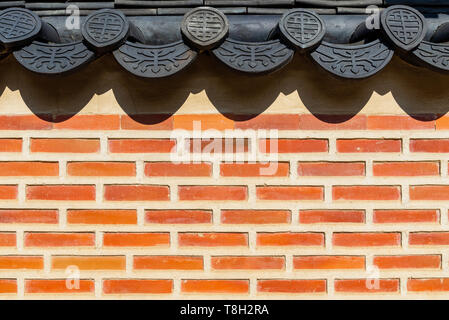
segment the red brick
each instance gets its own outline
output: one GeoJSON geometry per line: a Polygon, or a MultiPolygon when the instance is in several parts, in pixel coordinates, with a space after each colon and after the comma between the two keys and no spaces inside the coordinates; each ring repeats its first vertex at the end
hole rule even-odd
{"type": "Polygon", "coordinates": [[[273,162],[268,163],[261,164],[259,163],[224,163],[220,164],[220,175],[224,177],[268,177],[272,176],[277,177],[289,177],[289,163],[285,162],[281,162],[277,163],[273,162]]]}
{"type": "Polygon", "coordinates": [[[71,176],[136,176],[136,166],[134,162],[68,162],[67,165],[67,174],[71,176]]]}
{"type": "Polygon", "coordinates": [[[165,246],[170,246],[170,237],[169,233],[120,233],[106,232],[103,236],[103,245],[106,247],[142,247],[165,246]]]}
{"type": "Polygon", "coordinates": [[[202,130],[207,130],[212,129],[219,130],[234,129],[234,121],[228,118],[221,114],[178,114],[174,116],[174,120],[173,127],[174,129],[193,130],[195,125],[202,130]]]}
{"type": "Polygon", "coordinates": [[[323,187],[319,186],[256,186],[256,195],[259,200],[324,200],[324,192],[323,187]]]}
{"type": "Polygon", "coordinates": [[[433,245],[438,246],[445,245],[449,245],[449,232],[413,232],[409,234],[409,244],[412,245],[433,245]]]}
{"type": "Polygon", "coordinates": [[[145,269],[152,270],[203,270],[204,267],[203,262],[203,256],[134,256],[133,268],[137,270],[141,270],[145,269]]]}
{"type": "Polygon", "coordinates": [[[334,233],[332,241],[334,246],[353,247],[363,247],[386,246],[400,246],[401,242],[401,233],[392,233],[370,232],[365,233],[334,233]]]}
{"type": "Polygon", "coordinates": [[[407,280],[407,290],[411,292],[438,292],[449,291],[449,278],[439,278],[417,279],[411,279],[413,278],[407,280]]]}
{"type": "Polygon", "coordinates": [[[184,247],[189,246],[210,247],[233,246],[248,246],[248,235],[245,233],[234,233],[228,232],[230,233],[179,233],[178,238],[179,246],[184,247]]]}
{"type": "Polygon", "coordinates": [[[125,270],[126,266],[126,260],[125,256],[52,256],[51,265],[52,269],[59,269],[66,270],[70,266],[75,266],[81,270],[125,270]]]}
{"type": "Polygon", "coordinates": [[[95,186],[93,185],[30,185],[26,187],[26,198],[29,200],[49,200],[72,201],[82,201],[95,200],[96,195],[95,186]]]}
{"type": "Polygon", "coordinates": [[[374,210],[373,215],[373,223],[412,223],[431,222],[435,223],[439,222],[439,211],[437,210],[382,210],[374,210]]]}
{"type": "Polygon", "coordinates": [[[54,224],[58,223],[58,210],[53,210],[15,209],[0,209],[0,223],[35,223],[50,224],[54,224]]]}
{"type": "Polygon", "coordinates": [[[328,140],[324,139],[276,139],[278,140],[270,139],[260,139],[259,142],[259,148],[260,152],[267,153],[309,153],[328,152],[328,140]]]}
{"type": "MultiPolygon", "coordinates": [[[[136,210],[116,210],[112,209],[108,210],[76,210],[68,209],[67,212],[67,223],[70,224],[133,224],[137,224],[137,214],[136,210]]],[[[1,216],[1,210],[0,212],[0,218],[1,216]]]]}
{"type": "Polygon", "coordinates": [[[141,279],[104,279],[103,282],[103,292],[106,294],[168,294],[172,292],[173,284],[173,280],[163,280],[141,279]]]}
{"type": "Polygon", "coordinates": [[[409,191],[410,200],[449,200],[449,186],[445,185],[420,185],[418,186],[410,186],[409,191]]]}
{"type": "Polygon", "coordinates": [[[204,200],[234,200],[238,201],[247,199],[247,186],[212,186],[179,186],[178,189],[179,200],[183,201],[204,200]]]}
{"type": "Polygon", "coordinates": [[[431,129],[435,129],[435,121],[423,121],[415,119],[409,115],[399,116],[390,115],[392,116],[381,115],[383,116],[367,116],[367,129],[370,130],[414,130],[431,129]]]}
{"type": "Polygon", "coordinates": [[[16,233],[10,232],[0,232],[0,247],[9,247],[16,246],[16,233]]]}
{"type": "Polygon", "coordinates": [[[365,212],[362,210],[299,210],[299,222],[307,224],[314,223],[365,223],[365,212]]]}
{"type": "Polygon", "coordinates": [[[120,115],[76,115],[64,121],[55,123],[54,126],[55,129],[80,130],[116,130],[120,129],[120,115]]]}
{"type": "Polygon", "coordinates": [[[0,139],[0,152],[21,152],[22,150],[22,139],[8,139],[4,138],[6,139],[0,139]]]}
{"type": "Polygon", "coordinates": [[[249,280],[181,280],[181,293],[212,293],[235,294],[245,294],[249,292],[249,280]]]}
{"type": "Polygon", "coordinates": [[[291,214],[289,210],[221,210],[221,222],[224,224],[281,224],[290,223],[291,219],[291,214]]]}
{"type": "Polygon", "coordinates": [[[375,256],[373,260],[373,265],[374,265],[381,269],[405,269],[409,268],[416,269],[424,268],[429,269],[439,269],[441,266],[441,255],[405,255],[403,256],[375,256]]]}
{"type": "Polygon", "coordinates": [[[343,153],[365,153],[388,152],[401,152],[401,139],[337,139],[336,146],[338,152],[343,153]]]}
{"type": "Polygon", "coordinates": [[[30,279],[25,281],[25,293],[34,294],[40,293],[41,294],[60,294],[64,293],[68,294],[81,293],[94,293],[94,280],[88,280],[84,279],[78,280],[79,287],[76,286],[76,283],[72,283],[71,280],[61,279],[30,279]],[[68,281],[72,287],[66,286],[68,281]]]}
{"type": "Polygon", "coordinates": [[[0,130],[45,130],[52,129],[53,125],[52,122],[45,121],[37,116],[33,115],[2,115],[0,118],[0,130]]]}
{"type": "Polygon", "coordinates": [[[448,153],[449,151],[449,139],[410,139],[410,144],[409,148],[411,152],[417,152],[442,153],[448,153]]]}
{"type": "Polygon", "coordinates": [[[363,200],[378,201],[397,200],[401,199],[401,186],[375,186],[360,185],[356,186],[332,186],[332,196],[334,200],[363,200]]]}
{"type": "Polygon", "coordinates": [[[54,233],[32,232],[26,232],[24,236],[24,243],[25,247],[83,247],[93,247],[95,244],[95,233],[54,233]]]}
{"type": "Polygon", "coordinates": [[[312,279],[290,280],[279,279],[275,280],[257,280],[257,291],[264,293],[326,293],[326,280],[322,279],[312,279]]]}
{"type": "Polygon", "coordinates": [[[0,293],[17,293],[17,281],[14,279],[0,279],[0,293]]]}
{"type": "Polygon", "coordinates": [[[169,193],[169,186],[149,185],[104,185],[104,199],[108,201],[168,201],[170,196],[169,193]]]}
{"type": "Polygon", "coordinates": [[[324,246],[324,233],[308,233],[282,232],[280,233],[257,233],[257,246],[319,246],[324,246]]]}
{"type": "Polygon", "coordinates": [[[211,265],[212,269],[219,270],[232,270],[236,269],[249,270],[254,269],[281,270],[285,268],[285,257],[263,256],[217,256],[215,257],[211,257],[211,265]]]}
{"type": "Polygon", "coordinates": [[[365,162],[299,162],[298,165],[298,175],[301,176],[365,176],[365,162]]]}
{"type": "Polygon", "coordinates": [[[318,270],[335,269],[365,269],[365,256],[294,256],[293,259],[293,269],[314,269],[318,270]]]}
{"type": "Polygon", "coordinates": [[[167,139],[109,139],[108,144],[109,152],[114,153],[171,153],[174,149],[176,145],[176,141],[167,139]]]}
{"type": "Polygon", "coordinates": [[[17,185],[0,185],[0,200],[12,200],[17,199],[18,191],[17,185]]]}
{"type": "Polygon", "coordinates": [[[173,117],[165,114],[140,114],[138,115],[134,115],[131,117],[127,115],[122,115],[120,121],[121,119],[121,129],[126,130],[173,130],[173,117]]]}
{"type": "Polygon", "coordinates": [[[17,269],[38,270],[42,270],[44,266],[43,257],[41,256],[27,256],[9,255],[7,256],[0,256],[0,269],[7,270],[17,269]]]}
{"type": "Polygon", "coordinates": [[[335,279],[334,284],[335,292],[352,293],[381,293],[379,292],[388,293],[394,293],[399,291],[399,279],[335,279]],[[377,282],[378,286],[375,286],[377,282]]]}
{"type": "Polygon", "coordinates": [[[343,115],[321,115],[317,117],[311,114],[301,114],[300,117],[300,129],[303,130],[366,130],[366,115],[357,115],[353,116],[343,115]]]}
{"type": "Polygon", "coordinates": [[[373,162],[373,175],[376,176],[438,176],[440,173],[440,169],[439,162],[433,162],[427,161],[429,162],[373,162]]]}
{"type": "Polygon", "coordinates": [[[259,115],[249,120],[243,121],[235,121],[235,129],[266,129],[289,130],[293,130],[300,129],[300,119],[299,115],[295,114],[259,114],[259,115]]]}
{"type": "Polygon", "coordinates": [[[0,162],[0,176],[19,176],[17,177],[26,176],[59,176],[59,166],[58,162],[29,162],[0,162]]]}
{"type": "Polygon", "coordinates": [[[210,177],[212,173],[212,167],[211,163],[183,163],[177,164],[169,162],[150,162],[145,164],[145,176],[155,177],[159,176],[166,177],[210,177]]]}
{"type": "Polygon", "coordinates": [[[249,140],[243,137],[235,139],[231,138],[204,138],[186,139],[184,142],[184,150],[193,153],[200,153],[214,155],[214,154],[229,153],[243,153],[249,151],[249,140]]]}
{"type": "Polygon", "coordinates": [[[208,210],[184,210],[181,209],[177,210],[145,210],[145,223],[170,224],[208,224],[212,223],[212,211],[208,210]]]}
{"type": "Polygon", "coordinates": [[[100,150],[100,139],[63,139],[41,138],[31,138],[30,141],[30,152],[56,153],[98,153],[100,150]]]}

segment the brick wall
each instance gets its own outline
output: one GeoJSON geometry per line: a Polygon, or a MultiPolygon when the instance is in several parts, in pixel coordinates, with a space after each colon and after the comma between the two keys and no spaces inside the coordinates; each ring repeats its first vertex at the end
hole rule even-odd
{"type": "MultiPolygon", "coordinates": [[[[173,115],[129,115],[120,108],[139,108],[120,105],[120,94],[99,88],[120,76],[123,87],[128,81],[137,86],[135,100],[152,98],[143,90],[149,83],[128,79],[106,60],[106,66],[113,70],[104,77],[99,64],[70,80],[74,84],[98,71],[100,80],[94,89],[99,91],[86,101],[87,107],[76,115],[62,120],[34,115],[49,107],[63,110],[69,98],[41,93],[56,81],[30,84],[35,76],[22,72],[11,60],[3,66],[11,77],[0,99],[0,298],[7,298],[210,298],[342,298],[346,297],[397,298],[448,294],[449,290],[449,220],[449,186],[448,182],[449,118],[431,110],[445,108],[444,99],[424,83],[422,92],[409,91],[417,100],[408,104],[403,92],[388,92],[363,100],[364,110],[347,117],[335,114],[313,115],[294,92],[281,94],[258,116],[238,121],[212,108],[220,103],[200,90],[193,90],[173,115]],[[199,120],[203,130],[278,129],[276,138],[251,140],[222,153],[248,153],[253,146],[260,155],[268,152],[273,144],[279,149],[271,175],[260,174],[265,163],[229,163],[218,158],[192,163],[174,164],[170,154],[180,146],[173,136],[174,129],[191,130],[199,120]],[[418,104],[431,95],[436,96],[424,110],[427,117],[411,117],[402,105],[418,104]],[[67,283],[78,275],[80,279],[75,288],[67,283]],[[25,87],[16,91],[13,86],[23,80],[25,87]]],[[[398,72],[414,89],[419,77],[436,77],[396,62],[382,74],[396,86],[398,72]]],[[[316,71],[297,64],[273,77],[265,78],[268,83],[296,73],[304,81],[314,81],[316,71]]],[[[341,90],[349,92],[378,86],[382,78],[368,82],[346,84],[341,90]]],[[[230,98],[235,104],[248,102],[227,92],[223,83],[223,101],[230,98]]],[[[325,103],[327,93],[317,91],[315,104],[325,103]]],[[[194,77],[210,77],[199,66],[192,71],[194,77]]],[[[200,151],[207,147],[208,141],[199,143],[200,151]]],[[[323,80],[338,85],[338,80],[323,80]]],[[[225,79],[233,79],[224,70],[225,79]]],[[[357,96],[352,104],[361,104],[357,96]]],[[[192,85],[201,88],[203,81],[192,85]]]]}

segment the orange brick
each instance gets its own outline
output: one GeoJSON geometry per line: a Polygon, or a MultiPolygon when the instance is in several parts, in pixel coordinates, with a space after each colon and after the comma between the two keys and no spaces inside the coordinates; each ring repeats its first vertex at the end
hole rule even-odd
{"type": "Polygon", "coordinates": [[[0,130],[47,130],[52,129],[53,125],[52,123],[44,120],[35,115],[2,115],[0,118],[0,130]]]}
{"type": "Polygon", "coordinates": [[[326,280],[318,279],[311,279],[289,280],[280,279],[276,280],[257,280],[257,291],[263,293],[326,293],[326,280]]]}
{"type": "Polygon", "coordinates": [[[51,262],[52,269],[61,269],[65,270],[70,266],[75,266],[81,270],[125,270],[126,266],[126,261],[125,256],[53,256],[51,262]]]}
{"type": "Polygon", "coordinates": [[[44,265],[43,258],[42,256],[24,256],[11,255],[7,256],[0,256],[0,269],[25,269],[34,270],[43,269],[44,265]]]}
{"type": "Polygon", "coordinates": [[[22,139],[8,139],[4,138],[6,139],[0,139],[0,152],[21,152],[22,150],[22,139]]]}
{"type": "Polygon", "coordinates": [[[301,176],[365,176],[365,162],[299,162],[298,165],[298,175],[301,176]]]}
{"type": "Polygon", "coordinates": [[[395,233],[367,232],[365,233],[334,233],[332,241],[334,246],[353,247],[364,247],[387,246],[399,246],[401,243],[401,233],[395,233]]]}
{"type": "Polygon", "coordinates": [[[196,153],[211,154],[211,155],[225,153],[243,153],[249,151],[249,140],[244,138],[239,138],[235,139],[231,138],[196,138],[192,139],[186,139],[184,142],[184,150],[192,153],[196,153]]]}
{"type": "Polygon", "coordinates": [[[256,195],[259,200],[324,200],[324,192],[323,187],[319,186],[256,186],[256,195]]]}
{"type": "Polygon", "coordinates": [[[339,115],[335,114],[321,115],[317,116],[313,114],[301,114],[300,117],[300,129],[303,130],[366,130],[366,121],[367,117],[361,114],[353,116],[354,115],[339,115]]]}
{"type": "Polygon", "coordinates": [[[449,278],[430,278],[426,279],[408,279],[407,284],[407,290],[413,292],[438,292],[449,291],[449,278]]]}
{"type": "Polygon", "coordinates": [[[410,139],[410,145],[409,147],[411,152],[417,152],[424,153],[422,152],[437,153],[448,153],[449,151],[449,139],[410,139]]]}
{"type": "Polygon", "coordinates": [[[382,210],[374,210],[373,215],[373,223],[412,223],[431,222],[435,223],[439,222],[439,211],[437,210],[382,210]]]}
{"type": "MultiPolygon", "coordinates": [[[[116,210],[112,209],[108,210],[76,210],[67,210],[67,223],[72,224],[137,224],[137,210],[116,210]]],[[[0,212],[0,218],[1,216],[1,210],[0,212]]]]}
{"type": "Polygon", "coordinates": [[[365,269],[365,256],[294,256],[293,259],[293,269],[315,269],[319,270],[326,269],[365,269]]]}
{"type": "Polygon", "coordinates": [[[94,185],[30,185],[26,187],[26,198],[29,200],[49,200],[72,201],[82,201],[95,200],[96,194],[94,185]]]}
{"type": "Polygon", "coordinates": [[[234,129],[234,121],[220,114],[181,114],[174,116],[174,122],[173,126],[175,130],[176,129],[193,130],[195,125],[195,128],[202,130],[216,129],[217,130],[234,129]]]}
{"type": "Polygon", "coordinates": [[[71,176],[131,176],[136,176],[136,166],[134,162],[68,162],[67,165],[67,174],[71,176]]]}
{"type": "Polygon", "coordinates": [[[257,245],[260,246],[324,246],[324,233],[306,233],[284,232],[282,233],[257,233],[257,245]]]}
{"type": "Polygon", "coordinates": [[[224,177],[268,177],[272,176],[277,177],[285,177],[289,176],[289,163],[285,162],[281,162],[277,163],[273,162],[261,164],[259,163],[224,163],[220,164],[220,175],[224,177]]]}
{"type": "Polygon", "coordinates": [[[176,141],[167,139],[109,139],[108,144],[109,152],[114,153],[169,153],[173,151],[176,145],[176,141]]]}
{"type": "Polygon", "coordinates": [[[39,162],[0,162],[0,176],[59,176],[59,166],[58,162],[39,162]]]}
{"type": "Polygon", "coordinates": [[[162,246],[170,246],[170,237],[169,233],[112,233],[106,232],[108,233],[104,233],[103,240],[103,245],[106,247],[139,247],[162,246]]]}
{"type": "Polygon", "coordinates": [[[172,292],[173,284],[173,280],[163,280],[141,279],[104,279],[103,282],[103,292],[106,294],[167,294],[172,292]]]}
{"type": "Polygon", "coordinates": [[[208,224],[212,223],[212,211],[208,210],[183,210],[145,210],[145,223],[170,224],[208,224]]]}
{"type": "Polygon", "coordinates": [[[393,293],[399,291],[399,279],[336,279],[334,282],[334,286],[335,292],[354,293],[377,293],[384,292],[393,293]]]}
{"type": "Polygon", "coordinates": [[[221,210],[221,222],[224,224],[281,224],[290,223],[291,219],[291,214],[289,210],[221,210]]]}
{"type": "Polygon", "coordinates": [[[80,130],[116,130],[120,129],[120,122],[119,115],[76,115],[68,119],[61,118],[65,120],[54,124],[54,129],[80,130]]]}
{"type": "Polygon", "coordinates": [[[14,279],[0,279],[0,293],[17,293],[17,281],[14,279]]]}
{"type": "Polygon", "coordinates": [[[413,232],[409,234],[409,244],[412,245],[436,245],[434,246],[443,245],[449,245],[449,232],[413,232]]]}
{"type": "Polygon", "coordinates": [[[151,162],[149,163],[145,163],[145,175],[153,177],[161,176],[172,177],[210,177],[212,173],[212,167],[211,163],[183,163],[177,164],[169,162],[151,162]]]}
{"type": "Polygon", "coordinates": [[[403,256],[375,256],[373,260],[373,265],[374,265],[381,269],[404,269],[408,268],[417,269],[423,268],[430,269],[439,269],[441,266],[441,255],[405,255],[403,256]]]}
{"type": "Polygon", "coordinates": [[[316,223],[365,223],[365,212],[362,210],[299,210],[299,222],[307,224],[316,223]]]}
{"type": "Polygon", "coordinates": [[[439,162],[427,162],[373,162],[373,175],[376,176],[438,176],[440,173],[440,169],[439,162]]]}
{"type": "Polygon", "coordinates": [[[328,152],[328,140],[324,139],[260,139],[259,142],[259,148],[260,152],[267,153],[303,153],[328,152]]]}
{"type": "Polygon", "coordinates": [[[125,115],[121,115],[121,129],[126,130],[173,130],[173,116],[166,114],[138,114],[133,116],[125,115]]]}
{"type": "Polygon", "coordinates": [[[134,256],[133,268],[137,270],[147,269],[150,270],[203,270],[204,267],[203,262],[203,256],[134,256]]]}
{"type": "Polygon", "coordinates": [[[66,293],[64,294],[85,293],[94,293],[94,280],[88,280],[84,279],[78,280],[79,286],[76,286],[74,282],[72,286],[67,286],[67,279],[26,279],[25,282],[25,293],[32,294],[59,294],[66,293]]]}
{"type": "Polygon", "coordinates": [[[409,186],[409,192],[410,200],[449,200],[449,186],[445,185],[419,185],[417,186],[409,186]]]}
{"type": "Polygon", "coordinates": [[[287,130],[291,130],[300,129],[299,124],[299,115],[295,114],[260,114],[255,117],[249,120],[243,121],[235,121],[235,129],[266,129],[287,130]]]}
{"type": "Polygon", "coordinates": [[[355,200],[378,201],[397,200],[401,199],[401,186],[377,186],[360,185],[356,186],[332,186],[332,196],[334,200],[355,200]]]}
{"type": "Polygon", "coordinates": [[[104,199],[108,201],[165,201],[169,200],[169,186],[149,185],[104,185],[104,199]]]}
{"type": "Polygon", "coordinates": [[[31,138],[30,141],[30,152],[55,153],[98,153],[100,150],[100,139],[63,139],[41,138],[31,138]]]}
{"type": "Polygon", "coordinates": [[[228,246],[248,246],[248,235],[245,233],[232,233],[179,233],[178,238],[179,246],[183,247],[188,246],[213,247],[228,246]]]}
{"type": "Polygon", "coordinates": [[[93,247],[95,244],[95,233],[54,233],[32,232],[26,232],[24,236],[24,243],[25,247],[79,247],[77,246],[93,247]]]}
{"type": "Polygon", "coordinates": [[[0,232],[0,247],[9,247],[16,246],[16,233],[8,232],[0,232]]]}
{"type": "Polygon", "coordinates": [[[216,201],[225,200],[247,200],[247,186],[178,186],[178,192],[179,200],[183,201],[204,200],[218,200],[216,201]]]}
{"type": "Polygon", "coordinates": [[[50,224],[54,224],[58,223],[58,210],[48,210],[18,209],[0,209],[0,223],[35,223],[50,224]]]}
{"type": "Polygon", "coordinates": [[[425,121],[415,119],[408,115],[402,116],[389,116],[384,115],[380,116],[367,116],[367,129],[370,130],[414,130],[431,129],[435,129],[435,120],[425,121]]]}
{"type": "Polygon", "coordinates": [[[181,280],[181,292],[186,293],[212,293],[235,294],[244,294],[249,292],[249,280],[181,280]]]}
{"type": "Polygon", "coordinates": [[[261,256],[217,256],[215,257],[211,257],[211,265],[212,269],[219,270],[231,270],[240,269],[245,270],[258,269],[281,270],[285,268],[285,257],[261,256]]]}
{"type": "Polygon", "coordinates": [[[337,152],[344,153],[365,153],[388,152],[401,152],[401,139],[337,139],[336,145],[337,147],[337,152]]]}
{"type": "Polygon", "coordinates": [[[12,200],[17,199],[18,191],[17,185],[0,185],[0,200],[12,200]]]}

